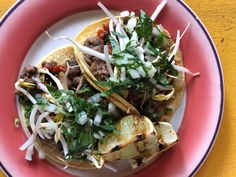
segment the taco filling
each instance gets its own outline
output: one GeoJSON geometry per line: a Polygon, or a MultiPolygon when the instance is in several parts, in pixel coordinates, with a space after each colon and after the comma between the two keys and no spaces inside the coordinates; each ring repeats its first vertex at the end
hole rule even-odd
{"type": "Polygon", "coordinates": [[[85,61],[87,66],[92,74],[96,79],[95,84],[108,88],[102,93],[105,95],[115,93],[121,96],[138,110],[140,114],[148,116],[153,122],[157,122],[161,120],[169,121],[172,115],[177,108],[181,100],[184,89],[184,84],[183,63],[181,53],[179,49],[180,31],[177,32],[176,43],[173,42],[168,32],[164,29],[162,25],[157,25],[145,12],[141,10],[139,15],[128,11],[121,13],[121,16],[112,18],[105,18],[88,26],[81,32],[77,36],[76,41],[93,50],[104,54],[105,59],[86,54],[78,58],[85,61]]]}

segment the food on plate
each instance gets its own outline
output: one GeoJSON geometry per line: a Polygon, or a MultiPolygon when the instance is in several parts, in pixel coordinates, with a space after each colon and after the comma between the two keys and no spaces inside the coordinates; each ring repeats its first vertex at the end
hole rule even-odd
{"type": "Polygon", "coordinates": [[[178,141],[178,137],[169,121],[181,102],[184,89],[184,72],[194,75],[191,71],[184,67],[181,53],[179,49],[180,41],[187,29],[181,35],[178,29],[175,44],[171,39],[170,35],[162,26],[155,23],[155,19],[167,2],[163,1],[157,8],[151,17],[141,10],[139,16],[133,12],[125,11],[115,18],[102,3],[97,3],[110,18],[105,18],[87,26],[78,34],[75,40],[69,38],[65,36],[54,38],[47,32],[49,37],[56,40],[66,39],[72,42],[74,46],[67,46],[53,51],[36,66],[26,65],[22,71],[19,80],[14,84],[18,95],[22,113],[20,120],[28,139],[19,149],[26,150],[25,158],[31,162],[35,147],[40,158],[59,163],[65,166],[80,169],[88,169],[105,167],[117,171],[108,163],[120,160],[129,159],[133,168],[141,164],[153,159],[171,147],[178,141]]]}

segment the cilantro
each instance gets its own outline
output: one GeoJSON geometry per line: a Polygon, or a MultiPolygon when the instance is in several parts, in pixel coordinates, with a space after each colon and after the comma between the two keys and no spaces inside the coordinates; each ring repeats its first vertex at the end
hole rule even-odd
{"type": "Polygon", "coordinates": [[[135,31],[136,31],[139,37],[143,37],[146,41],[151,41],[152,35],[152,27],[153,23],[151,19],[147,16],[145,12],[141,10],[140,13],[139,21],[136,27],[135,26],[135,31]]]}

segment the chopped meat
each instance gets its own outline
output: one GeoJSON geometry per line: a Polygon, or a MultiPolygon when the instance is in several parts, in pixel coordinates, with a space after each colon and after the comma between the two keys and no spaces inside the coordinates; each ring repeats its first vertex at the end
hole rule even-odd
{"type": "MultiPolygon", "coordinates": [[[[99,52],[103,52],[104,48],[104,40],[103,40],[98,37],[92,37],[88,38],[84,43],[84,46],[86,46],[94,50],[99,52]]],[[[88,55],[85,55],[85,59],[86,61],[89,65],[98,58],[96,58],[96,57],[88,55]]]]}
{"type": "Polygon", "coordinates": [[[70,66],[71,66],[68,74],[68,78],[71,80],[72,80],[76,77],[80,75],[81,73],[80,69],[76,60],[74,58],[68,61],[70,66]]]}
{"type": "Polygon", "coordinates": [[[77,89],[78,85],[81,85],[80,88],[82,86],[81,83],[82,85],[83,80],[83,76],[76,76],[78,77],[74,77],[73,80],[68,79],[68,88],[71,89],[77,89]]]}
{"type": "Polygon", "coordinates": [[[21,78],[29,77],[29,78],[37,74],[38,70],[37,67],[31,66],[32,65],[27,65],[23,70],[20,77],[21,78]]]}
{"type": "Polygon", "coordinates": [[[74,59],[76,58],[71,58],[73,59],[68,60],[68,62],[70,66],[74,66],[78,65],[78,62],[74,59]]]}
{"type": "Polygon", "coordinates": [[[57,62],[53,61],[49,62],[44,61],[41,65],[43,66],[41,67],[44,67],[48,69],[50,72],[53,68],[53,67],[57,65],[57,62]]]}
{"type": "Polygon", "coordinates": [[[104,42],[103,40],[98,37],[91,37],[87,39],[84,43],[84,45],[90,48],[99,52],[103,52],[104,42]]]}
{"type": "Polygon", "coordinates": [[[109,72],[104,61],[99,60],[95,60],[91,65],[91,70],[93,75],[99,80],[103,80],[103,81],[107,80],[107,79],[109,76],[109,72]]]}

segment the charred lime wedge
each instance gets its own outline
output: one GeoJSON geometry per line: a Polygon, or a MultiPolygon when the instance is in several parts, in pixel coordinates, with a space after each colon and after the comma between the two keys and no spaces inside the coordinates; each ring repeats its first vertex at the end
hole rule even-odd
{"type": "Polygon", "coordinates": [[[107,135],[104,139],[99,142],[98,147],[99,151],[102,155],[105,161],[112,161],[131,158],[133,157],[140,156],[141,154],[146,152],[152,149],[158,142],[158,136],[153,124],[147,117],[143,116],[140,117],[135,115],[131,115],[123,118],[116,124],[116,129],[117,130],[112,133],[107,135]]]}

